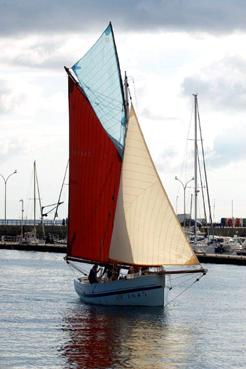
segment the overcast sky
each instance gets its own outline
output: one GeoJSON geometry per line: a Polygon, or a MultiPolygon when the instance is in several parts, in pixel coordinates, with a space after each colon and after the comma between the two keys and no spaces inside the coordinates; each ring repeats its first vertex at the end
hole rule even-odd
{"type": "MultiPolygon", "coordinates": [[[[183,212],[183,195],[181,185],[173,178],[177,175],[184,183],[193,176],[192,164],[193,126],[193,93],[198,93],[200,114],[202,126],[212,207],[215,218],[235,216],[246,218],[246,147],[245,143],[246,135],[246,57],[244,52],[246,19],[246,3],[242,0],[103,0],[74,0],[70,1],[56,0],[0,0],[0,114],[1,134],[0,157],[0,174],[6,177],[17,168],[18,173],[9,179],[7,187],[7,218],[19,218],[21,214],[20,199],[24,199],[25,216],[32,217],[32,163],[36,159],[42,202],[44,206],[57,201],[68,157],[68,118],[67,81],[63,66],[72,66],[97,39],[111,20],[113,24],[122,71],[128,72],[132,97],[149,147],[173,206],[179,212],[183,212]]],[[[4,184],[0,177],[0,218],[4,218],[4,184]]],[[[65,203],[58,214],[65,218],[67,209],[67,185],[62,196],[65,203]]],[[[189,206],[192,189],[187,189],[187,207],[189,206]]]]}

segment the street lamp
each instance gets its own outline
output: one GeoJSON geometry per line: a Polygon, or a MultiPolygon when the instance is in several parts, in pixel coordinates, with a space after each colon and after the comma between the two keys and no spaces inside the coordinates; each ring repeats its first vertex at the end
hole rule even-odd
{"type": "Polygon", "coordinates": [[[194,177],[193,177],[184,184],[177,176],[175,176],[175,180],[176,180],[181,183],[182,187],[183,187],[184,195],[184,223],[185,225],[186,217],[186,196],[185,192],[186,194],[186,190],[188,183],[190,183],[193,179],[194,181],[194,177]]]}
{"type": "Polygon", "coordinates": [[[1,176],[4,182],[5,188],[5,208],[4,206],[5,210],[5,225],[6,223],[6,211],[7,195],[7,182],[9,178],[13,175],[17,173],[17,170],[13,171],[15,172],[10,173],[6,179],[5,178],[2,174],[0,174],[0,178],[1,176]]]}

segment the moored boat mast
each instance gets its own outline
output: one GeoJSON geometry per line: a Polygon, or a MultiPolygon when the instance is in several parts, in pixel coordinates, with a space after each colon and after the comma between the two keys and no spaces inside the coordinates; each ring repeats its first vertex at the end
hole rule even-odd
{"type": "Polygon", "coordinates": [[[33,180],[34,186],[34,238],[36,241],[36,232],[37,234],[36,229],[36,161],[34,161],[34,176],[33,180]]]}
{"type": "Polygon", "coordinates": [[[195,223],[194,224],[194,242],[196,246],[197,240],[197,197],[198,193],[197,184],[197,162],[198,158],[197,141],[197,94],[193,94],[194,98],[194,219],[195,223]]]}

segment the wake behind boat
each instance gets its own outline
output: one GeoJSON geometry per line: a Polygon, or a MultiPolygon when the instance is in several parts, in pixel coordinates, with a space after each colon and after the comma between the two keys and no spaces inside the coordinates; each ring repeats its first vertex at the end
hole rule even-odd
{"type": "Polygon", "coordinates": [[[164,306],[165,275],[177,273],[205,273],[187,240],[161,182],[147,147],[133,105],[129,109],[127,77],[123,85],[112,26],[110,23],[107,28],[89,51],[71,69],[65,68],[68,74],[69,90],[69,161],[70,165],[69,178],[69,213],[67,262],[83,262],[95,264],[95,280],[86,277],[75,280],[75,289],[83,302],[92,304],[111,305],[127,305],[164,306]],[[103,274],[99,279],[96,275],[97,265],[104,267],[103,274]],[[117,272],[116,276],[108,276],[109,269],[117,272]],[[170,272],[167,267],[173,267],[170,272]],[[133,267],[135,272],[131,273],[133,267]]]}

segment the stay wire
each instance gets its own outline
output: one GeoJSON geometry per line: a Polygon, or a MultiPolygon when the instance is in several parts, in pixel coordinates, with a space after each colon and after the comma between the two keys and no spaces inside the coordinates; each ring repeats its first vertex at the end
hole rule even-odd
{"type": "Polygon", "coordinates": [[[200,281],[200,279],[206,274],[202,274],[202,275],[194,280],[191,285],[188,286],[178,294],[172,299],[167,302],[164,306],[165,307],[172,303],[173,302],[179,297],[183,294],[189,289],[196,283],[200,281]]]}
{"type": "MultiPolygon", "coordinates": [[[[194,277],[193,276],[191,277],[183,276],[187,278],[185,280],[183,279],[178,281],[180,282],[176,283],[175,284],[175,280],[173,284],[171,278],[169,280],[170,286],[167,286],[168,289],[171,290],[177,287],[188,283],[193,280],[194,277]]],[[[174,279],[177,280],[177,279],[178,278],[174,279]]]]}
{"type": "Polygon", "coordinates": [[[84,275],[84,276],[88,276],[88,273],[83,271],[83,270],[78,267],[73,263],[64,258],[67,263],[72,270],[74,270],[74,269],[78,271],[84,275]]]}

